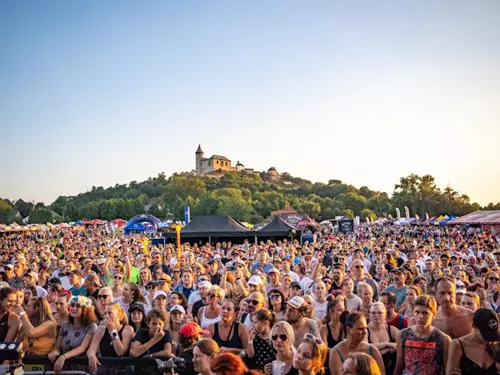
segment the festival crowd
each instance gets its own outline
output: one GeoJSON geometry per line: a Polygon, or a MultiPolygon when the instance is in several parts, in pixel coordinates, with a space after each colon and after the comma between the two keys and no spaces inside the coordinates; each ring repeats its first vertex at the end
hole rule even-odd
{"type": "Polygon", "coordinates": [[[414,226],[371,225],[358,228],[351,234],[320,233],[315,243],[302,243],[294,239],[273,239],[263,242],[183,244],[181,250],[172,244],[153,246],[143,235],[113,236],[96,227],[80,231],[59,228],[44,232],[6,234],[0,237],[1,261],[0,278],[0,342],[19,342],[26,356],[46,356],[57,373],[73,369],[71,359],[84,356],[88,358],[87,370],[99,374],[126,373],[126,370],[104,366],[105,358],[115,357],[183,358],[186,365],[175,371],[180,375],[249,375],[261,373],[268,375],[345,375],[350,374],[379,375],[497,374],[500,369],[500,331],[497,310],[500,305],[500,237],[474,228],[414,226]]]}

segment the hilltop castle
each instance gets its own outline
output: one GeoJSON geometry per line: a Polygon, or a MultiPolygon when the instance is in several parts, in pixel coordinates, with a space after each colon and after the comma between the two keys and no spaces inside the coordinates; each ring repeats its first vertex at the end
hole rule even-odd
{"type": "MultiPolygon", "coordinates": [[[[214,154],[209,158],[204,158],[204,152],[201,147],[201,145],[199,145],[195,153],[195,170],[197,175],[221,175],[225,172],[243,172],[259,174],[259,172],[251,168],[246,168],[238,160],[236,166],[232,166],[231,160],[224,156],[214,154]]],[[[277,179],[279,179],[280,175],[273,166],[267,172],[277,179]]]]}

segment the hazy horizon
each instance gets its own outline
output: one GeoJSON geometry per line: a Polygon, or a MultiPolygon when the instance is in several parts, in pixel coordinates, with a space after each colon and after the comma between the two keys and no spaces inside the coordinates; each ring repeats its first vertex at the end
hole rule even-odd
{"type": "Polygon", "coordinates": [[[476,1],[454,0],[409,2],[383,1],[336,2],[256,1],[245,3],[227,1],[181,2],[88,1],[84,3],[53,1],[42,2],[0,2],[0,47],[4,54],[0,64],[0,123],[4,145],[0,150],[2,165],[0,197],[51,204],[59,195],[75,195],[90,190],[92,186],[111,186],[194,169],[195,151],[200,143],[207,157],[217,153],[259,171],[275,166],[277,170],[316,182],[334,179],[391,194],[400,177],[413,173],[433,175],[440,189],[450,186],[481,205],[500,202],[500,146],[500,23],[500,2],[493,0],[476,1]]]}

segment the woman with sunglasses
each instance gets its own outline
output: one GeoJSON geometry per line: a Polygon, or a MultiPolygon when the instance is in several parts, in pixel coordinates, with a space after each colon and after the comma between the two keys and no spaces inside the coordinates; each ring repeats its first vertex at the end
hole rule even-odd
{"type": "Polygon", "coordinates": [[[271,332],[272,345],[276,352],[276,359],[265,365],[264,370],[264,375],[272,375],[273,371],[273,362],[278,361],[284,365],[281,371],[281,375],[298,375],[298,371],[293,366],[293,360],[295,349],[293,345],[295,338],[293,327],[285,321],[279,321],[272,327],[271,332]]]}
{"type": "Polygon", "coordinates": [[[293,367],[298,370],[299,375],[315,375],[319,373],[323,373],[323,368],[328,352],[328,347],[318,338],[309,333],[304,336],[303,340],[295,352],[293,359],[293,367]]]}
{"type": "Polygon", "coordinates": [[[138,286],[139,285],[140,287],[142,292],[145,296],[148,294],[147,287],[152,280],[152,276],[151,271],[147,266],[145,266],[140,269],[138,286]]]}
{"type": "Polygon", "coordinates": [[[271,311],[274,313],[278,320],[284,320],[286,311],[286,305],[287,307],[286,301],[282,292],[278,289],[272,289],[268,295],[268,305],[271,311]]]}
{"type": "Polygon", "coordinates": [[[495,310],[496,308],[495,301],[493,300],[493,296],[499,289],[499,278],[497,273],[491,271],[485,274],[484,282],[484,286],[487,294],[487,298],[488,302],[492,305],[492,309],[495,310]]]}
{"type": "Polygon", "coordinates": [[[178,292],[172,291],[174,292],[170,292],[168,300],[167,309],[167,311],[170,311],[174,306],[179,305],[183,307],[185,310],[187,307],[187,300],[185,296],[180,292],[178,292]]]}
{"type": "Polygon", "coordinates": [[[367,325],[365,316],[359,312],[354,312],[342,316],[341,322],[344,326],[346,338],[329,351],[329,367],[331,375],[341,375],[342,371],[342,364],[349,354],[357,352],[367,353],[375,359],[383,375],[385,375],[385,371],[382,357],[378,349],[365,341],[367,334],[367,325]]]}
{"type": "Polygon", "coordinates": [[[222,352],[231,352],[237,354],[246,349],[248,342],[248,328],[243,324],[235,320],[238,312],[238,306],[237,302],[231,299],[225,299],[222,304],[220,319],[219,321],[209,325],[207,329],[210,333],[211,338],[218,344],[222,352]]]}
{"type": "Polygon", "coordinates": [[[146,285],[144,289],[146,290],[146,294],[145,292],[144,295],[147,301],[151,304],[153,300],[155,292],[157,291],[157,288],[158,286],[156,281],[149,281],[146,285]]]}
{"type": "Polygon", "coordinates": [[[96,320],[97,320],[92,303],[87,297],[81,296],[73,296],[69,302],[70,310],[69,321],[63,323],[59,331],[55,347],[48,355],[48,359],[54,363],[54,370],[57,374],[62,370],[66,360],[75,357],[82,355],[88,348],[97,329],[96,320]]]}
{"type": "Polygon", "coordinates": [[[107,305],[109,302],[113,301],[113,293],[111,288],[109,287],[103,287],[98,291],[97,300],[97,304],[96,313],[98,313],[102,316],[103,316],[107,305]]]}
{"type": "Polygon", "coordinates": [[[114,274],[113,280],[112,292],[113,298],[118,298],[122,296],[123,294],[124,275],[120,273],[114,274]]]}
{"type": "Polygon", "coordinates": [[[250,366],[253,368],[263,368],[266,364],[275,359],[276,355],[276,351],[273,347],[270,333],[272,328],[276,322],[276,315],[267,309],[261,309],[255,313],[252,317],[253,328],[249,334],[249,339],[246,351],[248,358],[253,359],[254,366],[250,366]]]}
{"type": "Polygon", "coordinates": [[[370,322],[368,325],[368,342],[374,345],[379,350],[383,360],[386,374],[391,375],[394,373],[396,363],[397,355],[396,351],[397,347],[396,341],[399,336],[399,331],[395,326],[390,326],[386,323],[387,313],[385,305],[381,302],[374,302],[370,309],[370,322]]]}
{"type": "Polygon", "coordinates": [[[50,310],[50,306],[47,300],[40,297],[32,297],[28,303],[26,312],[21,307],[17,307],[14,311],[18,314],[21,321],[21,331],[19,339],[23,344],[23,348],[26,354],[31,355],[47,355],[52,349],[56,335],[57,325],[50,310]]]}
{"type": "Polygon", "coordinates": [[[221,320],[221,314],[222,308],[219,303],[225,296],[224,290],[217,286],[212,286],[208,292],[208,305],[200,308],[197,315],[197,319],[202,329],[208,329],[209,326],[215,324],[221,320]]]}
{"type": "Polygon", "coordinates": [[[121,306],[115,302],[111,302],[107,304],[104,315],[104,319],[94,335],[87,353],[89,361],[89,370],[94,373],[97,369],[97,365],[100,365],[97,355],[101,357],[122,357],[128,355],[131,342],[134,335],[134,331],[132,327],[128,325],[128,320],[125,312],[121,306]]]}

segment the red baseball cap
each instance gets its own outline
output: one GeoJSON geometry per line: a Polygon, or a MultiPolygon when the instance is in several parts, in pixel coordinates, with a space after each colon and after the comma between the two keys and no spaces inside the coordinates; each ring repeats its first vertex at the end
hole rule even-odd
{"type": "Polygon", "coordinates": [[[211,333],[207,330],[203,330],[197,323],[193,322],[188,322],[181,326],[180,330],[179,328],[179,333],[183,335],[185,337],[192,337],[201,334],[207,334],[211,333]]]}

